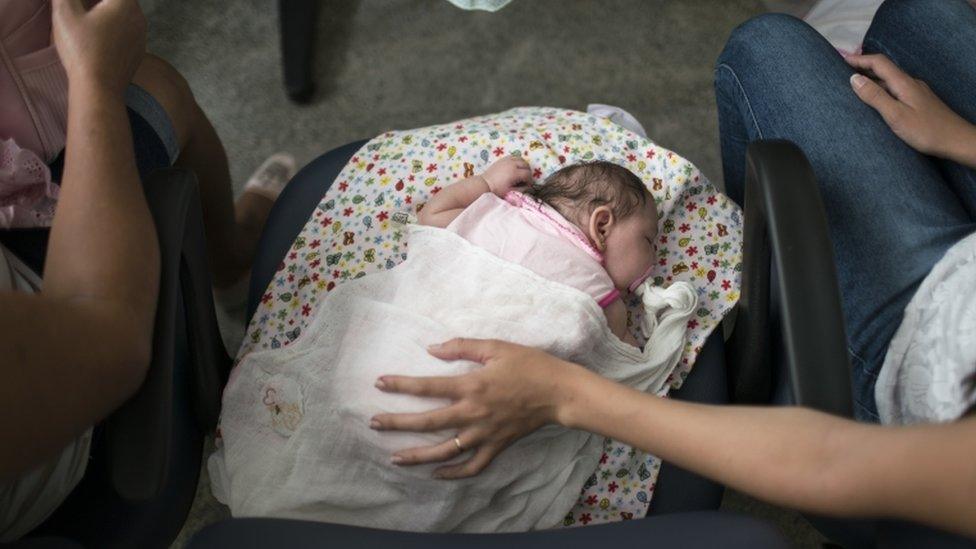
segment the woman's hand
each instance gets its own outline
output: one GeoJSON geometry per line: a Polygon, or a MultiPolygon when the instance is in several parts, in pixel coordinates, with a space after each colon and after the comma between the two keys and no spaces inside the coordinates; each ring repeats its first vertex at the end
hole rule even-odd
{"type": "Polygon", "coordinates": [[[531,185],[533,183],[532,170],[528,163],[520,157],[508,156],[498,160],[488,167],[482,176],[492,193],[502,198],[511,190],[523,186],[531,185]]]}
{"type": "Polygon", "coordinates": [[[564,392],[562,384],[575,374],[586,371],[581,367],[532,348],[500,341],[458,338],[428,349],[430,354],[444,360],[468,360],[481,363],[483,367],[465,375],[453,377],[422,377],[382,376],[376,384],[383,391],[421,396],[453,399],[452,405],[425,413],[409,414],[379,414],[371,422],[371,427],[378,430],[397,430],[423,432],[457,428],[457,439],[463,450],[451,439],[436,445],[402,450],[393,455],[393,463],[408,465],[445,461],[455,457],[464,450],[474,450],[474,455],[462,463],[437,469],[434,474],[439,478],[461,478],[476,475],[486,467],[496,455],[513,442],[546,424],[558,421],[564,392]]]}
{"type": "Polygon", "coordinates": [[[121,96],[140,63],[145,51],[146,37],[146,23],[145,18],[136,0],[102,0],[87,10],[81,0],[53,0],[52,25],[55,45],[69,78],[69,85],[86,82],[108,90],[121,96]]]}
{"type": "Polygon", "coordinates": [[[946,158],[969,165],[976,151],[976,127],[951,110],[935,95],[925,82],[909,76],[883,54],[855,55],[847,57],[847,63],[871,78],[856,74],[851,77],[852,86],[860,99],[879,112],[894,133],[913,148],[925,154],[946,158]]]}

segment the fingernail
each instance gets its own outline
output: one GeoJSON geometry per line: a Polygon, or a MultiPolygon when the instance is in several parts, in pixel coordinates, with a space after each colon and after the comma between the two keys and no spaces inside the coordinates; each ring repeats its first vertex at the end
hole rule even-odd
{"type": "Polygon", "coordinates": [[[374,385],[375,385],[375,387],[382,390],[386,388],[386,383],[383,377],[379,378],[378,378],[374,385]]]}
{"type": "Polygon", "coordinates": [[[399,464],[403,462],[404,461],[402,457],[397,455],[395,455],[391,457],[391,463],[394,464],[399,464]]]}
{"type": "Polygon", "coordinates": [[[439,350],[443,347],[443,343],[435,343],[437,344],[432,344],[427,347],[428,350],[433,351],[439,350]]]}
{"type": "Polygon", "coordinates": [[[376,430],[380,428],[381,426],[380,422],[374,418],[370,420],[369,427],[372,429],[376,430]]]}
{"type": "Polygon", "coordinates": [[[867,79],[863,75],[855,73],[851,76],[850,80],[852,85],[855,89],[859,89],[865,84],[867,79]]]}

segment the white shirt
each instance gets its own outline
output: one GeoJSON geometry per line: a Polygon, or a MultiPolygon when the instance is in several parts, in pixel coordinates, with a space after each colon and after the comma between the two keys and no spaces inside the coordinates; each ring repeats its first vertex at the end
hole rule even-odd
{"type": "MultiPolygon", "coordinates": [[[[66,498],[82,478],[88,461],[92,429],[88,429],[82,436],[66,446],[61,453],[50,461],[40,465],[5,483],[0,483],[0,543],[10,542],[23,536],[42,523],[66,498]]],[[[13,290],[34,293],[40,289],[40,281],[35,274],[2,246],[0,246],[0,290],[5,291],[13,290]]]]}
{"type": "Polygon", "coordinates": [[[903,320],[890,343],[875,389],[875,396],[881,421],[886,424],[900,424],[950,422],[960,418],[976,404],[976,232],[954,245],[928,274],[905,310],[903,320]]]}

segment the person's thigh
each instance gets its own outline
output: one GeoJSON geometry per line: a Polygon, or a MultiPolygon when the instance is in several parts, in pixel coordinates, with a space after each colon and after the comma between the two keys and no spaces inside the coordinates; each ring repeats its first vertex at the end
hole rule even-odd
{"type": "Polygon", "coordinates": [[[744,147],[750,140],[776,138],[793,141],[803,150],[815,172],[825,206],[837,268],[854,374],[853,385],[856,414],[863,419],[877,419],[873,395],[874,382],[892,336],[901,321],[903,310],[926,274],[950,246],[976,229],[953,192],[948,187],[934,164],[893,135],[879,115],[855,96],[848,81],[853,72],[836,52],[816,31],[798,19],[782,15],[763,15],[740,26],[733,32],[716,66],[716,96],[719,104],[726,186],[732,198],[742,200],[744,147]]]}
{"type": "MultiPolygon", "coordinates": [[[[908,74],[923,81],[954,111],[972,123],[976,123],[976,9],[964,0],[886,0],[875,15],[864,41],[864,53],[883,53],[908,74]]],[[[972,220],[976,220],[976,170],[945,160],[939,160],[939,165],[946,179],[963,204],[972,220]]]]}

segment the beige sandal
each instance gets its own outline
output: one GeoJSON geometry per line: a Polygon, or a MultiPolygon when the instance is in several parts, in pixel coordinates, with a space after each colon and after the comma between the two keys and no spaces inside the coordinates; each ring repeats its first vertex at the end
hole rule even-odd
{"type": "MultiPolygon", "coordinates": [[[[293,156],[287,153],[276,153],[265,160],[251,176],[244,186],[243,192],[253,192],[274,202],[295,173],[295,160],[293,156]]],[[[250,269],[238,281],[228,286],[214,289],[215,305],[228,311],[241,308],[246,302],[249,287],[250,269]]]]}
{"type": "Polygon", "coordinates": [[[296,169],[296,163],[294,157],[287,153],[276,153],[265,160],[251,176],[244,186],[243,192],[251,192],[259,194],[274,202],[295,173],[296,169]]]}

